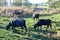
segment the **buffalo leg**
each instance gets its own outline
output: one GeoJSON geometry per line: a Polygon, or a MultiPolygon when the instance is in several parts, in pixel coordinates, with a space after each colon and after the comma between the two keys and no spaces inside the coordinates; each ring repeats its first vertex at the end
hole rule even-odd
{"type": "Polygon", "coordinates": [[[25,30],[27,33],[27,29],[25,24],[24,28],[25,26],[25,30]]]}
{"type": "Polygon", "coordinates": [[[42,26],[40,26],[40,31],[42,28],[42,26]]]}
{"type": "Polygon", "coordinates": [[[22,33],[23,31],[23,25],[22,27],[22,33]]]}
{"type": "Polygon", "coordinates": [[[15,31],[15,27],[12,26],[13,33],[15,31]]]}
{"type": "Polygon", "coordinates": [[[49,26],[48,24],[46,30],[47,30],[49,26]]]}
{"type": "Polygon", "coordinates": [[[52,30],[52,25],[50,25],[50,29],[52,30]]]}

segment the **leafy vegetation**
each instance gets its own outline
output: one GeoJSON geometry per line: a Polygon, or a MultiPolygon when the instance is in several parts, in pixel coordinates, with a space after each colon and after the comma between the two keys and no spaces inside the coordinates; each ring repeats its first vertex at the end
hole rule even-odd
{"type": "Polygon", "coordinates": [[[48,1],[49,7],[54,8],[60,8],[60,0],[50,0],[48,1]]]}

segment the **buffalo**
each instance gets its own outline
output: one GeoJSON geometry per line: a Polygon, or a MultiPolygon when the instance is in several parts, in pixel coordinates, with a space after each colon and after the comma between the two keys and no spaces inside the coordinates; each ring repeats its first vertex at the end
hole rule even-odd
{"type": "Polygon", "coordinates": [[[20,14],[22,13],[20,12],[16,10],[15,10],[13,14],[19,15],[20,14]]]}
{"type": "Polygon", "coordinates": [[[22,12],[21,12],[17,10],[16,9],[13,13],[13,16],[18,15],[19,15],[20,18],[22,16],[22,12]]]}
{"type": "Polygon", "coordinates": [[[35,30],[37,26],[39,29],[39,26],[42,27],[42,25],[46,25],[47,26],[46,31],[47,29],[47,28],[51,27],[51,31],[52,30],[52,26],[51,23],[52,23],[50,19],[41,19],[36,23],[34,24],[34,28],[35,30]]]}
{"type": "Polygon", "coordinates": [[[16,18],[18,19],[15,19],[9,22],[9,23],[6,27],[7,30],[11,29],[9,28],[12,27],[13,32],[15,29],[15,27],[19,27],[19,25],[22,29],[22,32],[24,28],[26,32],[27,30],[26,25],[26,21],[25,20],[21,18],[16,18]]]}
{"type": "Polygon", "coordinates": [[[33,14],[33,20],[34,20],[37,19],[35,20],[39,19],[39,14],[33,14]]]}

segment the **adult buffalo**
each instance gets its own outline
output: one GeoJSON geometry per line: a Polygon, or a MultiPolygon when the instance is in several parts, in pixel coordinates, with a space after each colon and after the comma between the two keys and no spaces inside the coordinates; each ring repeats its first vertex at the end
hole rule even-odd
{"type": "Polygon", "coordinates": [[[35,20],[39,19],[39,14],[33,14],[33,20],[34,20],[37,19],[35,20]]]}
{"type": "Polygon", "coordinates": [[[51,27],[51,31],[52,30],[52,26],[51,23],[52,23],[50,19],[41,19],[36,23],[34,25],[35,30],[37,26],[39,29],[39,26],[42,27],[42,25],[46,25],[47,26],[46,31],[47,29],[47,28],[51,27]]]}
{"type": "Polygon", "coordinates": [[[15,16],[19,15],[20,18],[22,16],[22,12],[21,12],[17,10],[16,9],[13,13],[13,16],[17,15],[15,16]]]}
{"type": "Polygon", "coordinates": [[[22,32],[24,28],[27,32],[26,23],[26,21],[24,19],[18,18],[14,20],[13,20],[10,22],[9,23],[6,27],[7,30],[11,29],[9,28],[12,27],[12,30],[15,30],[15,27],[19,27],[19,25],[22,29],[22,32]]]}

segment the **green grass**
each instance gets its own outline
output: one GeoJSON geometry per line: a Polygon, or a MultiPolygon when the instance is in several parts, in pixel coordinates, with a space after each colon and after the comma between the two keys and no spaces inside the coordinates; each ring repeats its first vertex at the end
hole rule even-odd
{"type": "MultiPolygon", "coordinates": [[[[48,34],[45,34],[50,31],[51,31],[50,29],[50,27],[46,33],[46,29],[46,26],[44,26],[43,25],[42,30],[37,30],[39,29],[35,30],[33,28],[34,23],[38,22],[37,21],[32,19],[31,17],[29,18],[25,18],[28,31],[29,32],[25,32],[25,30],[23,33],[21,29],[17,27],[16,30],[15,34],[14,31],[13,33],[11,28],[8,32],[5,28],[5,27],[11,19],[12,18],[2,17],[0,15],[0,40],[56,40],[56,38],[49,37],[45,36],[48,34]]],[[[56,28],[59,27],[60,27],[60,14],[54,14],[50,15],[46,15],[40,16],[40,19],[51,19],[52,21],[52,28],[53,30],[52,31],[56,31],[56,28]]]]}

